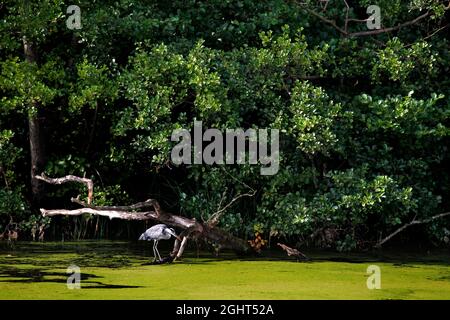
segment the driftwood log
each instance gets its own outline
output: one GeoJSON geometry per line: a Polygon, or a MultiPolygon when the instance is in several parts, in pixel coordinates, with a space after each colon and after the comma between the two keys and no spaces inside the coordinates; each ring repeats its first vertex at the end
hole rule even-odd
{"type": "Polygon", "coordinates": [[[232,199],[229,203],[212,214],[210,219],[205,222],[200,222],[195,219],[173,214],[162,209],[158,201],[154,199],[149,199],[145,201],[126,206],[93,206],[93,191],[94,185],[91,179],[77,177],[70,175],[59,178],[50,178],[43,174],[34,177],[50,184],[60,184],[70,182],[76,182],[85,184],[88,189],[88,196],[87,201],[80,200],[79,196],[75,198],[71,198],[71,202],[80,205],[82,208],[70,210],[62,209],[40,209],[41,214],[48,217],[60,215],[73,216],[88,214],[108,217],[112,219],[137,220],[152,220],[183,230],[180,234],[181,241],[175,240],[174,247],[167,261],[172,261],[180,258],[187,244],[188,239],[193,238],[202,238],[208,241],[216,243],[222,249],[230,249],[243,254],[251,249],[245,241],[232,235],[216,226],[226,209],[234,203],[240,198],[248,196],[252,196],[256,193],[253,189],[252,192],[241,194],[232,199]]]}

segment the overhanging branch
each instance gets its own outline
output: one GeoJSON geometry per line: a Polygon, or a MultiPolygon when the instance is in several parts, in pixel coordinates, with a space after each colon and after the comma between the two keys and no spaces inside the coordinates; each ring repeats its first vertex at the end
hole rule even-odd
{"type": "Polygon", "coordinates": [[[97,210],[102,210],[125,211],[133,211],[139,209],[145,208],[152,207],[155,209],[156,213],[160,213],[161,211],[160,205],[159,205],[158,201],[157,201],[153,199],[149,199],[145,201],[130,205],[126,206],[93,206],[81,200],[80,201],[78,197],[76,198],[71,198],[71,202],[76,203],[84,207],[85,207],[97,210]]]}
{"type": "Polygon", "coordinates": [[[83,208],[71,210],[61,209],[57,209],[49,210],[41,208],[40,211],[43,216],[55,216],[60,215],[75,216],[85,214],[89,214],[109,217],[111,219],[117,218],[127,220],[142,220],[157,219],[158,215],[155,211],[139,212],[130,212],[115,210],[98,210],[90,208],[83,208]]]}
{"type": "Polygon", "coordinates": [[[60,178],[51,178],[46,176],[45,173],[40,174],[42,175],[37,175],[33,177],[36,179],[41,180],[50,184],[58,185],[69,182],[76,182],[80,183],[85,184],[88,190],[88,193],[87,202],[89,206],[92,202],[93,196],[93,189],[94,185],[92,180],[87,178],[83,178],[72,175],[68,175],[60,178]]]}
{"type": "Polygon", "coordinates": [[[413,219],[411,222],[404,225],[380,241],[375,245],[376,248],[380,248],[381,246],[392,238],[399,233],[409,227],[414,225],[428,223],[437,219],[439,219],[450,215],[450,212],[446,212],[431,217],[423,220],[417,220],[413,219]]]}
{"type": "MultiPolygon", "coordinates": [[[[303,3],[296,2],[301,5],[303,9],[323,22],[331,26],[335,29],[340,33],[346,37],[355,37],[370,36],[399,30],[399,29],[416,24],[425,18],[431,16],[432,12],[428,11],[421,15],[409,21],[405,22],[393,27],[384,28],[372,30],[364,31],[349,33],[347,27],[349,21],[366,21],[368,20],[348,19],[349,8],[348,3],[344,0],[346,7],[346,11],[345,24],[344,28],[339,27],[335,21],[327,18],[321,14],[312,9],[307,7],[307,4],[303,3]]],[[[444,11],[450,10],[450,1],[447,6],[444,7],[444,11]]]]}
{"type": "Polygon", "coordinates": [[[351,33],[348,34],[349,37],[354,37],[367,36],[379,34],[389,32],[395,31],[408,26],[413,25],[417,23],[421,20],[429,16],[431,12],[427,12],[423,14],[414,19],[398,25],[394,27],[377,29],[368,31],[364,31],[351,33]]]}

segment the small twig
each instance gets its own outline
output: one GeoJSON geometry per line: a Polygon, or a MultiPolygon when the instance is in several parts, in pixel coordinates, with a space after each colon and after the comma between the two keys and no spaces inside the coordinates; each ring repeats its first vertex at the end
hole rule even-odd
{"type": "Polygon", "coordinates": [[[226,196],[227,190],[227,188],[225,188],[224,192],[223,192],[217,208],[217,210],[221,210],[220,209],[224,200],[226,196]]]}
{"type": "MultiPolygon", "coordinates": [[[[450,23],[444,26],[440,28],[439,28],[432,33],[422,38],[420,41],[423,41],[433,36],[439,32],[446,28],[450,25],[450,23]]],[[[413,43],[405,45],[404,44],[404,48],[405,48],[409,47],[413,45],[413,43]]]]}
{"type": "Polygon", "coordinates": [[[220,167],[224,173],[231,177],[232,179],[241,184],[252,191],[256,191],[254,189],[244,182],[238,179],[232,175],[225,169],[221,167],[220,167]]]}
{"type": "Polygon", "coordinates": [[[320,6],[321,4],[322,10],[322,12],[326,11],[328,3],[329,3],[329,0],[319,0],[320,2],[320,6]],[[323,1],[325,4],[323,7],[322,6],[323,1]]]}
{"type": "Polygon", "coordinates": [[[348,21],[349,21],[348,17],[350,9],[350,8],[346,0],[344,0],[344,1],[346,8],[346,13],[345,24],[344,28],[345,32],[348,32],[348,21]]]}
{"type": "Polygon", "coordinates": [[[332,26],[337,30],[344,35],[348,35],[347,31],[341,28],[337,25],[335,21],[328,19],[314,11],[314,10],[304,7],[305,10],[309,13],[326,23],[332,26]]]}
{"type": "Polygon", "coordinates": [[[0,172],[2,175],[3,176],[6,188],[9,189],[9,184],[4,170],[2,166],[0,164],[0,172]]]}

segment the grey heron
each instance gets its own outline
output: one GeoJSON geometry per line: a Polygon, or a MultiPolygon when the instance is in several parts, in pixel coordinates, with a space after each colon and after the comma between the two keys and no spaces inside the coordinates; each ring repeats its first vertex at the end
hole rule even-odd
{"type": "Polygon", "coordinates": [[[169,240],[172,236],[180,240],[182,240],[176,234],[173,228],[170,228],[164,224],[158,224],[151,227],[141,234],[139,240],[149,241],[153,240],[153,250],[155,261],[158,255],[159,261],[162,260],[157,247],[159,240],[169,240]]]}

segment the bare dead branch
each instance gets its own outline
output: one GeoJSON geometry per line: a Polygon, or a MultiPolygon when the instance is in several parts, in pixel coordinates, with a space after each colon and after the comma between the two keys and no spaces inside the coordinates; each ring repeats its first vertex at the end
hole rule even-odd
{"type": "Polygon", "coordinates": [[[231,177],[234,180],[238,183],[244,186],[249,189],[249,190],[254,191],[254,189],[244,182],[238,179],[234,176],[227,170],[221,167],[220,167],[224,173],[231,177]]]}
{"type": "Polygon", "coordinates": [[[71,198],[71,202],[76,203],[84,207],[85,207],[97,210],[102,210],[125,211],[132,211],[144,208],[153,207],[158,214],[161,211],[159,203],[155,200],[153,199],[149,199],[145,201],[130,205],[126,206],[93,206],[81,200],[80,201],[78,197],[76,198],[71,198]]]}
{"type": "Polygon", "coordinates": [[[402,231],[411,226],[419,224],[423,224],[428,223],[437,219],[439,219],[450,215],[450,212],[445,212],[447,213],[442,213],[423,220],[415,220],[415,218],[409,223],[406,224],[399,228],[395,231],[380,241],[374,246],[377,248],[379,248],[385,243],[402,231]]]}
{"type": "Polygon", "coordinates": [[[226,193],[227,189],[225,189],[219,202],[218,208],[217,211],[212,214],[206,223],[208,225],[212,227],[213,226],[217,225],[220,219],[228,208],[235,202],[239,199],[243,197],[251,197],[255,195],[256,194],[256,190],[255,190],[247,184],[244,182],[235,177],[226,170],[222,168],[223,172],[232,178],[233,180],[249,189],[250,189],[251,192],[241,194],[232,199],[228,204],[221,208],[221,206],[226,196],[226,193]]]}
{"type": "Polygon", "coordinates": [[[347,2],[346,0],[343,0],[345,4],[346,8],[346,12],[345,23],[344,29],[347,34],[348,31],[348,23],[349,19],[348,17],[350,9],[350,7],[347,2]]]}
{"type": "Polygon", "coordinates": [[[348,22],[360,22],[360,23],[369,21],[370,20],[374,20],[369,18],[365,19],[358,19],[350,18],[349,17],[348,22]]]}
{"type": "Polygon", "coordinates": [[[151,219],[168,225],[182,229],[188,229],[192,231],[202,232],[203,230],[202,225],[198,223],[195,219],[193,219],[164,212],[159,213],[154,211],[136,212],[117,210],[99,210],[91,208],[83,208],[71,210],[61,209],[55,209],[49,210],[41,208],[40,211],[43,216],[55,216],[59,215],[74,216],[85,214],[89,214],[108,217],[111,219],[118,218],[116,219],[133,220],[147,220],[151,219]]]}
{"type": "Polygon", "coordinates": [[[209,219],[208,218],[207,224],[210,226],[215,226],[228,208],[234,203],[238,200],[243,197],[251,197],[255,195],[257,191],[253,190],[252,192],[248,193],[240,194],[232,199],[229,203],[217,211],[213,213],[209,219]]]}
{"type": "Polygon", "coordinates": [[[398,25],[394,27],[377,29],[375,30],[364,31],[351,33],[348,34],[349,37],[354,37],[367,36],[381,34],[383,33],[395,31],[408,26],[416,24],[416,23],[430,15],[430,11],[425,13],[419,16],[414,19],[398,25]]]}
{"type": "Polygon", "coordinates": [[[221,207],[224,200],[225,200],[227,191],[227,188],[225,188],[224,192],[223,192],[217,208],[217,210],[220,210],[221,207]]]}
{"type": "MultiPolygon", "coordinates": [[[[432,37],[436,34],[448,27],[449,27],[450,23],[447,24],[443,26],[444,27],[439,28],[421,39],[420,41],[423,41],[432,37]]],[[[403,46],[406,48],[409,47],[413,45],[413,43],[411,43],[403,46]]]]}
{"type": "Polygon", "coordinates": [[[174,260],[179,259],[183,253],[185,248],[187,244],[188,237],[186,236],[182,238],[181,245],[180,245],[175,257],[174,260]]]}
{"type": "Polygon", "coordinates": [[[92,203],[93,195],[93,189],[94,185],[92,180],[87,178],[83,178],[72,175],[68,175],[64,177],[58,178],[51,178],[46,176],[45,173],[40,174],[42,175],[37,175],[33,177],[36,179],[41,180],[50,184],[58,185],[69,182],[76,182],[80,183],[85,184],[88,189],[88,193],[87,202],[89,205],[92,203]]]}
{"type": "Polygon", "coordinates": [[[347,31],[338,26],[335,21],[329,19],[325,17],[313,10],[306,7],[303,8],[309,13],[316,17],[322,21],[330,25],[340,32],[342,34],[346,36],[348,35],[347,31]]]}
{"type": "Polygon", "coordinates": [[[157,213],[152,211],[144,212],[129,212],[109,210],[97,210],[90,208],[82,208],[73,210],[59,209],[49,210],[41,208],[40,211],[43,216],[54,216],[59,215],[76,216],[84,214],[90,214],[109,217],[111,219],[115,218],[129,220],[142,220],[157,219],[157,213]]]}
{"type": "MultiPolygon", "coordinates": [[[[349,8],[348,4],[346,0],[343,0],[347,8],[344,28],[339,27],[334,20],[329,19],[318,13],[314,10],[305,6],[305,3],[299,3],[297,0],[296,2],[301,5],[303,9],[320,20],[333,27],[339,32],[346,37],[353,37],[370,36],[390,32],[398,30],[402,28],[416,24],[420,21],[432,14],[432,12],[428,11],[412,20],[405,22],[394,27],[384,28],[373,30],[364,31],[349,33],[348,30],[348,21],[364,21],[366,20],[349,19],[348,16],[349,8]]],[[[445,11],[450,9],[450,2],[444,9],[445,11]]]]}
{"type": "Polygon", "coordinates": [[[321,4],[321,7],[323,2],[326,4],[322,7],[322,11],[326,11],[328,3],[329,3],[329,0],[320,0],[321,4]]]}
{"type": "MultiPolygon", "coordinates": [[[[69,175],[61,178],[50,178],[43,174],[39,176],[35,176],[35,178],[51,184],[61,184],[67,182],[79,182],[87,185],[89,192],[88,202],[81,201],[79,197],[70,199],[72,202],[83,206],[83,208],[73,210],[59,209],[51,210],[40,208],[42,216],[55,216],[59,215],[72,216],[76,216],[84,214],[88,214],[107,217],[111,219],[117,218],[117,219],[145,221],[151,219],[183,230],[180,235],[181,241],[176,240],[171,256],[167,258],[167,261],[180,258],[187,244],[188,239],[192,236],[197,237],[201,236],[212,241],[220,243],[220,247],[233,249],[240,252],[244,252],[250,249],[244,240],[237,238],[226,232],[217,228],[197,222],[195,218],[190,218],[177,215],[162,210],[157,200],[152,199],[126,206],[92,206],[93,184],[92,180],[69,175]],[[154,211],[146,211],[138,212],[134,210],[153,207],[154,211]]],[[[220,218],[221,213],[239,198],[249,194],[243,194],[235,198],[226,206],[217,212],[217,219],[220,218]]]]}

